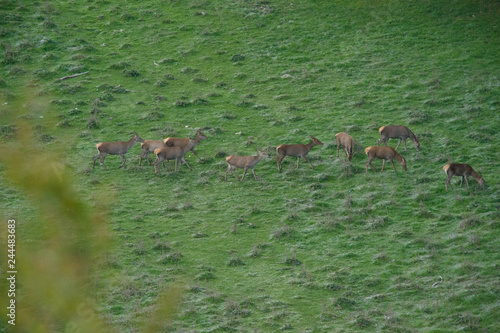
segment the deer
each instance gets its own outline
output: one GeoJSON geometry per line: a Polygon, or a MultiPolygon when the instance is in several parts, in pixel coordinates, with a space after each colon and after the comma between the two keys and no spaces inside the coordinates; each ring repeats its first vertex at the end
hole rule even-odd
{"type": "Polygon", "coordinates": [[[289,145],[285,144],[279,145],[276,149],[278,154],[277,161],[278,168],[278,172],[281,172],[282,167],[281,162],[286,156],[294,156],[298,157],[297,162],[297,168],[299,168],[299,162],[302,157],[312,166],[312,169],[314,169],[313,165],[307,157],[308,152],[315,146],[324,144],[316,138],[310,135],[312,141],[307,144],[295,144],[289,145]]]}
{"type": "Polygon", "coordinates": [[[101,156],[100,162],[103,166],[106,171],[107,171],[104,161],[107,155],[120,155],[121,159],[122,159],[122,163],[119,168],[123,167],[126,168],[125,164],[126,160],[125,155],[130,148],[137,142],[145,142],[142,138],[138,136],[134,130],[134,137],[128,141],[106,142],[97,143],[96,147],[99,153],[94,157],[92,170],[94,169],[97,159],[101,156]]]}
{"type": "Polygon", "coordinates": [[[390,161],[395,171],[397,171],[394,164],[393,160],[396,159],[401,165],[405,171],[407,171],[406,160],[400,155],[399,155],[395,149],[389,146],[372,146],[365,148],[364,152],[368,155],[368,161],[366,164],[366,174],[368,171],[368,166],[371,166],[375,171],[377,171],[376,167],[371,164],[371,163],[375,158],[384,160],[383,161],[381,172],[383,171],[386,159],[390,161]]]}
{"type": "Polygon", "coordinates": [[[151,165],[152,165],[151,161],[149,159],[149,153],[154,152],[154,150],[158,148],[162,148],[166,147],[165,143],[163,141],[151,140],[145,140],[142,144],[141,142],[142,151],[139,157],[139,165],[142,166],[142,159],[145,157],[148,161],[150,166],[151,165]]]}
{"type": "Polygon", "coordinates": [[[353,157],[354,140],[353,139],[349,134],[342,132],[335,134],[335,137],[337,141],[337,158],[339,158],[339,150],[340,146],[342,146],[347,158],[348,158],[348,161],[351,161],[353,157]]]}
{"type": "Polygon", "coordinates": [[[238,181],[243,181],[243,180],[248,169],[251,169],[255,179],[258,181],[257,177],[254,171],[254,166],[258,163],[264,158],[270,158],[267,153],[258,148],[258,154],[255,156],[237,156],[233,155],[226,157],[226,162],[228,163],[228,167],[225,173],[225,181],[227,181],[227,175],[228,171],[231,171],[238,181]],[[235,168],[243,168],[244,170],[242,178],[240,179],[236,176],[235,172],[235,168]]]}
{"type": "Polygon", "coordinates": [[[410,138],[414,145],[416,150],[419,151],[420,149],[420,143],[415,135],[411,131],[408,127],[400,125],[396,125],[392,126],[383,126],[378,129],[381,135],[381,139],[379,141],[377,145],[378,147],[383,142],[387,147],[387,142],[389,138],[398,138],[399,140],[398,144],[395,149],[397,150],[402,140],[404,140],[405,150],[407,152],[406,139],[410,138]]]}
{"type": "MultiPolygon", "coordinates": [[[[183,147],[189,144],[191,140],[188,136],[188,138],[179,138],[169,137],[163,140],[164,144],[168,147],[183,147]]],[[[198,156],[194,150],[195,146],[199,145],[200,141],[208,139],[201,131],[202,130],[198,130],[197,133],[196,137],[191,141],[194,141],[194,145],[189,149],[200,161],[202,163],[204,163],[200,157],[198,156]]]]}
{"type": "Polygon", "coordinates": [[[443,166],[443,171],[447,174],[447,178],[445,184],[446,191],[448,191],[448,183],[451,189],[453,189],[450,181],[453,176],[461,176],[460,188],[465,178],[466,183],[468,189],[469,188],[468,177],[472,175],[479,184],[484,189],[485,182],[482,176],[480,176],[469,164],[451,163],[443,166]]]}
{"type": "Polygon", "coordinates": [[[185,164],[192,171],[191,167],[189,166],[184,157],[187,152],[192,149],[195,144],[195,140],[189,140],[188,144],[182,147],[171,147],[167,146],[162,148],[158,148],[154,150],[154,152],[157,158],[154,164],[155,170],[155,174],[162,175],[159,168],[159,164],[165,161],[174,160],[175,158],[175,171],[177,171],[177,165],[179,161],[185,164]]]}

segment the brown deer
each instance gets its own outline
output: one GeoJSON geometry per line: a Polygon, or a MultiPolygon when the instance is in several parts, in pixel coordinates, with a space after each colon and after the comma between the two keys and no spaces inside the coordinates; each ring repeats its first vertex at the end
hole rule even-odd
{"type": "Polygon", "coordinates": [[[194,140],[190,140],[188,144],[183,147],[171,147],[167,146],[162,148],[157,148],[154,152],[157,157],[155,163],[154,162],[155,174],[162,175],[159,168],[159,164],[165,161],[174,160],[175,158],[175,172],[177,169],[177,165],[179,161],[187,165],[188,168],[192,171],[191,167],[188,164],[185,159],[185,154],[190,150],[191,150],[195,143],[194,140]]]}
{"type": "Polygon", "coordinates": [[[397,150],[402,140],[404,140],[405,150],[407,152],[406,139],[410,138],[414,145],[416,150],[419,151],[420,149],[420,144],[417,138],[411,131],[408,127],[400,125],[393,126],[383,126],[378,129],[381,135],[381,139],[379,141],[377,145],[379,146],[383,141],[387,147],[387,142],[389,138],[398,138],[399,140],[398,144],[395,149],[397,150]]]}
{"type": "Polygon", "coordinates": [[[126,158],[124,156],[131,147],[137,142],[144,142],[144,140],[138,136],[134,130],[134,137],[128,141],[106,142],[97,143],[96,147],[99,153],[94,157],[93,165],[92,169],[94,169],[97,159],[101,156],[100,162],[103,166],[106,171],[107,169],[104,163],[104,160],[108,154],[113,155],[120,155],[121,159],[122,159],[122,163],[119,168],[125,167],[126,158]]]}
{"type": "Polygon", "coordinates": [[[349,134],[342,132],[335,134],[335,137],[337,141],[337,158],[339,158],[339,150],[340,146],[342,146],[348,160],[351,161],[353,157],[354,140],[353,139],[349,134]]]}
{"type": "Polygon", "coordinates": [[[282,168],[281,161],[287,156],[294,156],[298,157],[297,164],[297,169],[299,166],[299,162],[301,157],[308,161],[314,170],[314,167],[310,161],[307,157],[308,152],[315,146],[319,145],[323,145],[323,143],[314,137],[310,136],[312,140],[309,144],[294,144],[290,145],[284,144],[281,145],[276,148],[278,155],[277,160],[278,170],[280,173],[282,168]]]}
{"type": "Polygon", "coordinates": [[[270,158],[267,153],[258,148],[258,155],[254,156],[237,156],[233,155],[226,157],[226,162],[228,163],[228,167],[225,173],[225,181],[227,181],[227,174],[230,170],[239,182],[243,180],[248,169],[252,169],[251,170],[254,176],[255,180],[258,180],[256,175],[254,171],[254,166],[262,160],[262,158],[270,158]],[[242,178],[240,180],[235,174],[235,168],[243,168],[244,170],[242,178]]]}
{"type": "MultiPolygon", "coordinates": [[[[183,147],[189,144],[191,139],[189,138],[177,138],[169,137],[163,140],[166,146],[171,147],[183,147]]],[[[198,157],[201,163],[204,163],[194,150],[195,146],[199,145],[200,141],[208,139],[201,131],[202,130],[198,130],[197,133],[196,137],[191,141],[194,141],[194,145],[189,149],[196,157],[198,157]]]]}
{"type": "Polygon", "coordinates": [[[371,164],[372,160],[376,158],[381,160],[382,158],[383,162],[381,171],[383,171],[386,159],[390,161],[395,171],[397,171],[394,164],[393,160],[395,159],[399,161],[404,170],[407,171],[406,160],[402,156],[397,153],[395,149],[389,146],[372,146],[365,148],[364,152],[368,155],[368,161],[366,164],[366,174],[368,170],[368,166],[371,166],[375,171],[377,171],[376,167],[371,164]]]}
{"type": "Polygon", "coordinates": [[[150,166],[151,165],[152,165],[151,161],[149,159],[149,153],[155,152],[153,151],[158,148],[162,148],[166,147],[165,143],[163,141],[151,140],[145,140],[142,144],[141,142],[142,151],[139,157],[139,165],[142,166],[142,159],[145,157],[148,161],[150,166]]]}
{"type": "Polygon", "coordinates": [[[465,177],[467,188],[469,188],[468,177],[473,176],[476,181],[477,181],[481,187],[484,187],[485,183],[484,179],[468,164],[450,163],[443,167],[444,172],[447,174],[447,178],[445,184],[446,191],[448,191],[447,186],[449,184],[451,189],[453,189],[450,181],[453,176],[461,176],[460,188],[465,177]]]}

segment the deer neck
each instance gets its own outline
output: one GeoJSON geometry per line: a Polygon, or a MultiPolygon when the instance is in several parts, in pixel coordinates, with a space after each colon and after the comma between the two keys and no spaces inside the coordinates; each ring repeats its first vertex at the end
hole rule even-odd
{"type": "Polygon", "coordinates": [[[471,174],[476,180],[476,181],[480,182],[482,178],[478,173],[473,170],[472,170],[471,174]]]}
{"type": "Polygon", "coordinates": [[[396,151],[395,153],[395,157],[398,161],[398,162],[402,164],[403,163],[403,159],[401,155],[399,155],[396,151]]]}
{"type": "Polygon", "coordinates": [[[136,142],[136,136],[133,137],[133,138],[126,142],[126,146],[127,150],[131,148],[136,142]]]}
{"type": "Polygon", "coordinates": [[[198,132],[196,136],[193,140],[195,143],[195,145],[198,145],[200,143],[201,139],[201,134],[199,133],[198,132]]]}
{"type": "Polygon", "coordinates": [[[303,146],[305,146],[308,152],[309,151],[315,146],[316,146],[316,143],[313,141],[311,141],[311,142],[303,146]]]}
{"type": "Polygon", "coordinates": [[[254,156],[255,163],[254,164],[258,163],[259,162],[263,159],[264,156],[262,155],[260,151],[259,151],[258,155],[254,156]]]}

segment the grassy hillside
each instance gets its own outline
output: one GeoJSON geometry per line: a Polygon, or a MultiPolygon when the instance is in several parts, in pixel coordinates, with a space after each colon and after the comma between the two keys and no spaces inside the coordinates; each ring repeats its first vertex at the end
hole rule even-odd
{"type": "MultiPolygon", "coordinates": [[[[500,6],[495,1],[105,1],[32,1],[0,0],[1,70],[1,145],[16,150],[22,122],[27,122],[36,139],[34,147],[43,152],[64,154],[53,160],[63,168],[79,199],[92,210],[106,207],[114,247],[104,254],[94,255],[94,274],[87,286],[99,317],[118,332],[134,332],[151,316],[163,289],[181,285],[182,299],[173,318],[162,322],[165,331],[276,331],[282,329],[299,332],[365,331],[497,331],[499,314],[499,198],[498,177],[500,116],[499,103],[500,6]],[[96,142],[130,140],[134,130],[144,139],[160,140],[169,136],[193,137],[199,128],[208,138],[195,149],[205,163],[189,153],[186,158],[193,171],[183,165],[174,173],[172,163],[157,177],[151,165],[138,166],[139,143],[127,153],[127,169],[118,169],[122,159],[115,155],[106,157],[107,171],[92,162],[96,142]],[[398,148],[408,162],[408,172],[388,164],[383,173],[365,170],[364,148],[378,143],[380,125],[406,125],[420,138],[421,150],[398,148]],[[255,181],[250,172],[242,183],[229,174],[225,183],[226,155],[257,155],[257,146],[269,152],[271,159],[262,161],[254,168],[261,181],[255,181]],[[295,158],[286,157],[281,174],[276,170],[276,146],[285,143],[308,143],[311,135],[324,142],[308,154],[315,169],[302,160],[297,170],[295,158]],[[452,162],[469,163],[486,181],[484,190],[471,178],[469,190],[452,179],[453,190],[445,191],[443,165],[452,162]],[[335,133],[347,131],[356,141],[356,151],[351,164],[336,156],[335,133]]],[[[23,241],[45,248],[39,208],[28,199],[29,187],[22,189],[9,180],[2,163],[1,211],[20,220],[17,231],[23,241]]]]}

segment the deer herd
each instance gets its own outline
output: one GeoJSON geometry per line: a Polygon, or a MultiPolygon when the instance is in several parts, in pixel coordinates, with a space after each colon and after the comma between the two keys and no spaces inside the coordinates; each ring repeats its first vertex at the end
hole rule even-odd
{"type": "MultiPolygon", "coordinates": [[[[103,142],[96,144],[98,154],[93,158],[93,170],[99,156],[101,165],[107,170],[104,161],[107,155],[120,155],[122,162],[119,168],[124,167],[126,162],[125,153],[137,142],[141,143],[142,151],[139,157],[139,166],[142,166],[142,159],[146,158],[151,166],[148,154],[153,153],[157,156],[154,164],[155,174],[161,175],[159,165],[166,161],[175,160],[175,172],[180,161],[192,170],[184,157],[189,150],[203,163],[202,159],[197,155],[194,149],[203,140],[209,139],[198,129],[195,139],[168,137],[162,141],[150,140],[143,140],[134,130],[134,136],[129,141],[103,142]]],[[[368,166],[377,170],[371,162],[375,159],[382,159],[382,172],[386,161],[390,162],[395,170],[394,159],[400,163],[403,169],[407,172],[407,164],[405,159],[396,151],[403,140],[407,152],[406,139],[410,139],[416,150],[420,151],[420,143],[417,138],[408,127],[400,125],[396,126],[383,126],[379,128],[381,138],[376,146],[371,146],[363,149],[368,158],[365,170],[368,174],[368,166]],[[395,149],[386,145],[389,138],[400,139],[395,149]],[[382,142],[386,146],[379,146],[382,142]]],[[[226,157],[227,167],[224,178],[227,182],[227,174],[230,170],[238,181],[242,181],[248,169],[252,170],[255,180],[259,180],[255,173],[254,166],[264,158],[268,159],[271,157],[266,152],[258,148],[258,154],[254,156],[243,156],[231,155],[226,157]],[[244,169],[241,179],[236,176],[235,171],[236,167],[244,169]]],[[[302,157],[314,168],[313,163],[306,157],[313,147],[324,144],[319,140],[311,135],[311,141],[307,144],[282,144],[276,147],[278,172],[282,170],[282,161],[286,156],[297,157],[297,168],[302,157]]],[[[444,166],[443,169],[447,176],[445,183],[446,192],[449,184],[452,189],[450,180],[454,176],[461,176],[460,187],[464,179],[469,189],[468,177],[472,176],[483,188],[485,183],[483,178],[468,164],[451,163],[444,166]]],[[[339,151],[342,146],[348,161],[352,160],[354,152],[354,140],[348,133],[340,132],[335,135],[337,143],[337,157],[339,157],[339,151]]]]}

